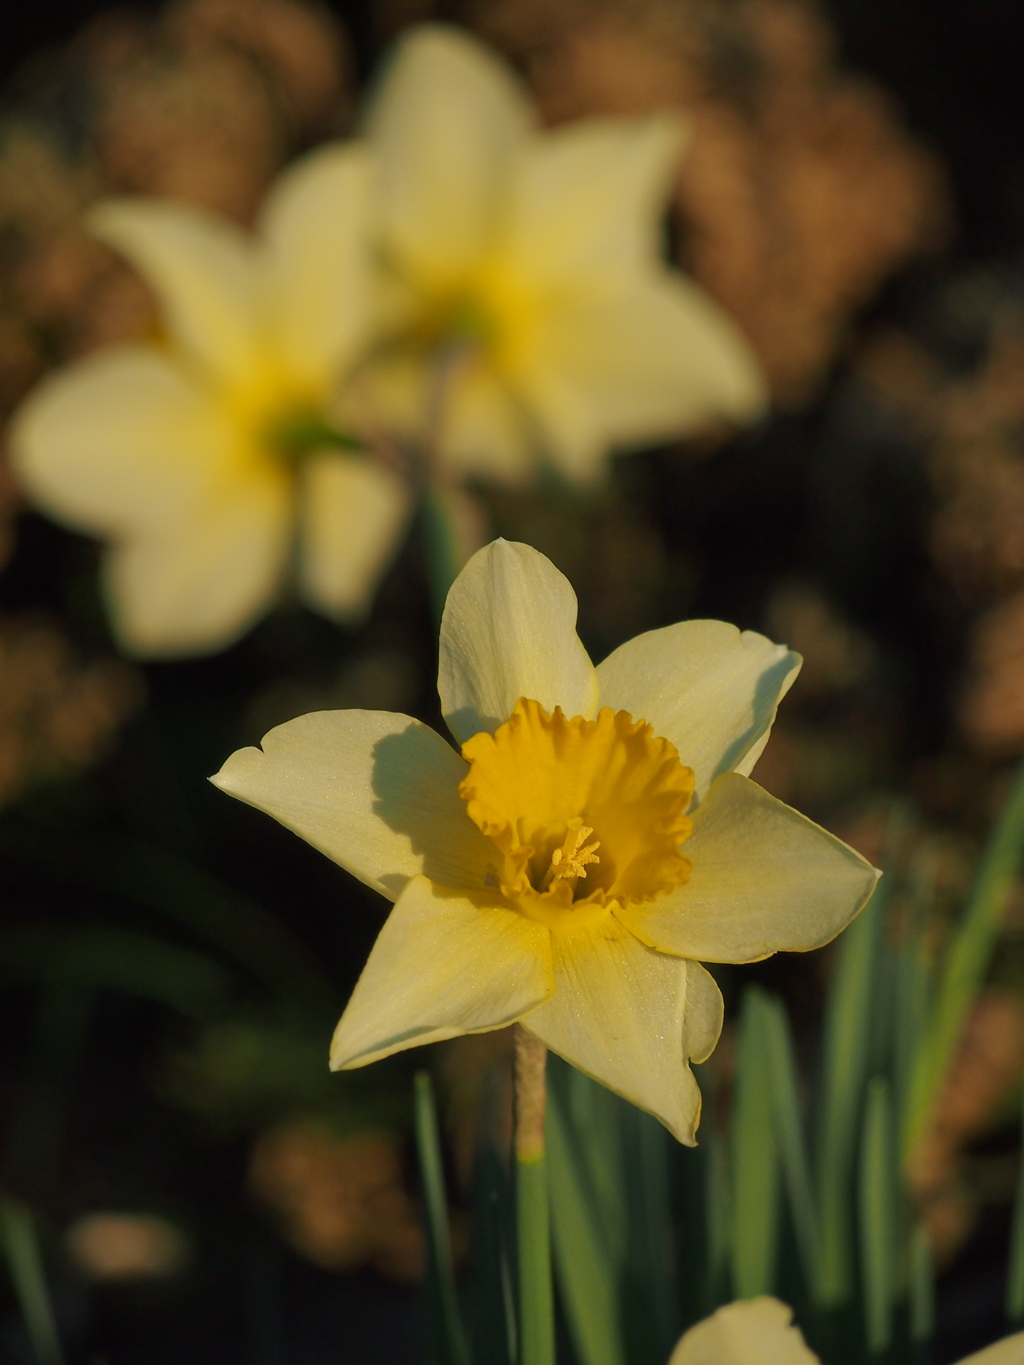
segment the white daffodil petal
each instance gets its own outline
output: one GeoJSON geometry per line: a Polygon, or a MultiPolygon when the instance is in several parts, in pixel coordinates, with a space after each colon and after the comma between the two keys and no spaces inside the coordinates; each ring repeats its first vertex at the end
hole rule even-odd
{"type": "Polygon", "coordinates": [[[269,467],[261,477],[257,473],[225,485],[205,508],[183,521],[113,545],[107,552],[103,573],[115,629],[126,650],[144,656],[184,655],[214,651],[233,643],[274,600],[283,576],[291,535],[291,498],[285,471],[269,467]]]}
{"type": "Polygon", "coordinates": [[[468,34],[446,26],[430,25],[415,29],[399,44],[371,110],[368,131],[378,169],[383,232],[400,264],[442,288],[480,256],[501,212],[510,165],[521,151],[533,120],[529,105],[509,68],[468,34]]]}
{"type": "Polygon", "coordinates": [[[328,145],[307,156],[281,176],[267,199],[260,221],[269,271],[267,290],[270,320],[278,346],[298,378],[314,385],[325,385],[353,356],[367,329],[369,306],[369,222],[372,203],[372,164],[364,144],[328,145]]]}
{"type": "Polygon", "coordinates": [[[598,667],[599,705],[628,711],[635,719],[645,718],[659,735],[675,745],[682,763],[694,770],[697,797],[702,799],[715,776],[731,770],[749,774],[766,743],[780,701],[794,681],[801,663],[800,656],[752,631],[743,632],[722,621],[692,620],[639,635],[618,648],[598,667]]]}
{"type": "Polygon", "coordinates": [[[732,319],[700,288],[679,276],[653,271],[611,295],[551,310],[518,382],[545,432],[552,456],[567,476],[582,480],[596,475],[610,447],[641,444],[684,434],[722,419],[747,422],[761,414],[768,396],[763,375],[752,349],[732,319]]]}
{"type": "Polygon", "coordinates": [[[511,391],[484,367],[476,367],[453,384],[439,440],[440,452],[447,467],[459,476],[476,475],[513,486],[528,481],[536,469],[536,441],[528,426],[527,415],[511,391]]]}
{"type": "Polygon", "coordinates": [[[543,555],[528,545],[498,540],[478,551],[462,570],[449,592],[440,627],[438,688],[445,720],[460,743],[482,730],[493,731],[507,720],[520,696],[534,699],[549,711],[560,705],[567,716],[592,715],[596,698],[596,676],[590,660],[576,633],[577,601],[569,581],[543,555]]]}
{"type": "Polygon", "coordinates": [[[622,929],[610,931],[603,925],[594,930],[582,929],[551,935],[556,991],[550,1000],[523,1020],[525,1027],[560,1056],[622,1096],[659,1118],[682,1143],[694,1145],[702,1099],[688,1062],[705,1060],[714,1048],[722,1027],[723,1001],[715,981],[699,963],[655,952],[622,929]]]}
{"type": "Polygon", "coordinates": [[[792,1325],[792,1309],[775,1298],[764,1296],[726,1305],[687,1331],[677,1344],[669,1360],[669,1365],[820,1365],[818,1358],[807,1346],[799,1329],[792,1325]]]}
{"type": "Polygon", "coordinates": [[[444,886],[474,893],[482,891],[495,850],[468,817],[457,789],[469,766],[439,735],[424,724],[401,714],[360,710],[315,712],[284,723],[263,736],[262,747],[236,751],[212,780],[217,787],[267,813],[377,891],[394,900],[410,878],[422,873],[444,886]]]}
{"type": "Polygon", "coordinates": [[[642,941],[662,951],[700,960],[736,963],[757,961],[779,951],[805,951],[824,946],[844,928],[870,898],[879,874],[860,854],[741,775],[730,773],[718,777],[693,815],[693,831],[683,848],[693,867],[688,883],[648,904],[615,909],[616,916],[642,941]]]}
{"type": "Polygon", "coordinates": [[[230,467],[236,444],[221,412],[195,383],[156,347],[137,345],[106,349],[43,381],[21,405],[9,431],[9,447],[18,476],[29,495],[51,514],[79,528],[103,535],[127,535],[183,522],[230,467]]]}
{"type": "Polygon", "coordinates": [[[414,877],[408,884],[383,927],[332,1039],[330,1062],[333,1069],[361,1066],[406,1048],[473,1032],[488,1031],[508,1025],[547,999],[553,989],[549,930],[510,909],[479,905],[435,886],[425,877],[414,877]]]}
{"type": "Polygon", "coordinates": [[[634,279],[638,269],[649,266],[660,254],[661,217],[686,137],[686,125],[681,116],[667,112],[638,118],[585,118],[534,137],[516,170],[506,232],[509,266],[532,281],[562,287],[578,278],[591,287],[597,275],[603,283],[623,275],[634,279]]]}
{"type": "Polygon", "coordinates": [[[300,576],[303,593],[311,605],[335,617],[351,617],[365,610],[380,577],[392,557],[409,514],[410,492],[402,480],[368,458],[323,453],[307,458],[302,465],[299,484],[300,576]]]}
{"type": "Polygon", "coordinates": [[[161,304],[164,323],[173,339],[214,376],[232,381],[246,378],[256,362],[256,332],[258,293],[255,251],[243,233],[224,218],[185,204],[140,197],[102,200],[89,211],[86,221],[91,232],[128,258],[153,288],[161,304]]]}
{"type": "Polygon", "coordinates": [[[1004,1338],[962,1360],[958,1365],[1024,1365],[1024,1331],[1004,1338]]]}

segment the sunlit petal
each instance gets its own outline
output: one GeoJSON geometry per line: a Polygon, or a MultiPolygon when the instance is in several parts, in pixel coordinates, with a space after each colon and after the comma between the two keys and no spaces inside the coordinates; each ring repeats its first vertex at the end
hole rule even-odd
{"type": "Polygon", "coordinates": [[[331,1068],[358,1067],[406,1048],[471,1032],[492,1030],[511,1023],[549,998],[553,986],[548,930],[509,909],[479,906],[463,897],[441,891],[425,877],[415,877],[405,888],[384,926],[336,1030],[331,1047],[331,1068]]]}
{"type": "Polygon", "coordinates": [[[693,829],[684,849],[692,867],[688,883],[649,904],[616,909],[617,916],[643,941],[661,950],[707,961],[753,962],[779,951],[803,951],[821,947],[839,933],[870,897],[879,874],[859,853],[744,777],[730,773],[717,778],[693,816],[693,829]]]}
{"type": "Polygon", "coordinates": [[[707,1059],[721,1032],[723,1005],[721,995],[711,975],[697,963],[657,953],[608,921],[594,928],[552,934],[555,981],[555,995],[523,1021],[528,1030],[573,1065],[660,1119],[680,1141],[693,1146],[701,1105],[700,1093],[688,1063],[707,1059]]]}
{"type": "Polygon", "coordinates": [[[637,118],[591,118],[574,122],[531,139],[527,153],[516,167],[505,232],[509,266],[532,280],[564,288],[578,281],[592,288],[600,281],[605,285],[624,274],[629,278],[660,255],[661,218],[687,135],[684,120],[676,114],[663,113],[637,118]]]}
{"type": "Polygon", "coordinates": [[[311,154],[281,176],[267,199],[260,220],[266,251],[269,321],[276,343],[297,377],[318,385],[326,382],[351,360],[368,327],[370,266],[369,244],[373,173],[370,157],[363,144],[329,145],[311,154]]]}
{"type": "Polygon", "coordinates": [[[792,1325],[792,1309],[775,1298],[764,1296],[726,1305],[687,1331],[677,1344],[668,1365],[820,1365],[818,1358],[807,1346],[799,1329],[792,1325]]]}
{"type": "Polygon", "coordinates": [[[715,776],[733,770],[748,775],[765,747],[779,702],[795,680],[801,657],[759,635],[719,621],[693,620],[642,634],[623,644],[599,666],[600,704],[627,710],[636,719],[643,718],[677,747],[681,761],[695,772],[697,798],[703,797],[715,776]]]}
{"type": "Polygon", "coordinates": [[[517,700],[524,696],[537,701],[549,712],[560,705],[567,716],[592,715],[597,694],[594,668],[576,633],[577,601],[569,581],[541,554],[528,545],[498,540],[478,551],[461,572],[449,594],[441,622],[438,685],[445,720],[460,743],[481,730],[492,731],[507,720],[517,700]]]}
{"type": "Polygon", "coordinates": [[[649,274],[615,295],[553,310],[530,356],[530,373],[525,383],[554,458],[569,478],[593,477],[609,447],[651,442],[704,427],[716,420],[750,421],[764,409],[767,393],[762,372],[749,344],[727,314],[695,285],[678,276],[649,274]]]}
{"type": "Polygon", "coordinates": [[[1024,1331],[1004,1338],[959,1362],[959,1365],[1024,1365],[1024,1331]]]}
{"type": "Polygon", "coordinates": [[[212,781],[221,789],[266,812],[376,890],[394,900],[411,877],[422,873],[443,886],[476,892],[483,888],[494,850],[469,819],[457,789],[469,766],[434,730],[402,714],[359,710],[314,712],[282,724],[263,737],[262,748],[245,748],[233,754],[212,781]]]}
{"type": "Polygon", "coordinates": [[[140,198],[105,199],[91,209],[86,222],[95,235],[126,256],[153,288],[161,304],[162,319],[171,337],[212,375],[232,382],[247,378],[257,360],[255,348],[259,300],[256,252],[246,236],[225,219],[187,204],[140,198]]]}
{"type": "Polygon", "coordinates": [[[234,642],[266,608],[282,581],[291,539],[291,495],[284,473],[270,466],[262,474],[225,483],[202,509],[194,509],[187,522],[148,529],[143,537],[113,544],[107,552],[103,574],[114,626],[125,648],[136,654],[169,656],[216,650],[234,642]]]}
{"type": "Polygon", "coordinates": [[[299,488],[300,573],[302,591],[312,605],[334,616],[347,617],[365,610],[377,582],[390,561],[409,514],[410,496],[406,483],[366,457],[324,454],[307,458],[301,470],[299,488]]]}
{"type": "Polygon", "coordinates": [[[141,345],[103,350],[42,382],[21,406],[9,432],[10,449],[18,475],[30,496],[55,517],[95,534],[124,536],[180,523],[207,498],[210,488],[228,474],[238,446],[223,414],[191,377],[156,348],[141,345]]]}
{"type": "Polygon", "coordinates": [[[413,30],[399,45],[370,114],[368,132],[379,167],[382,222],[385,236],[399,263],[443,286],[480,255],[502,211],[510,165],[521,151],[532,122],[531,110],[508,67],[467,33],[432,24],[413,30]]]}

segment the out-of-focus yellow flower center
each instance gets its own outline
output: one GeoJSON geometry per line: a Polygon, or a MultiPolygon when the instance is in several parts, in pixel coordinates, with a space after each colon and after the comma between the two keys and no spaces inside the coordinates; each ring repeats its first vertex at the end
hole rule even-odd
{"type": "Polygon", "coordinates": [[[535,327],[544,302],[537,290],[499,259],[487,259],[457,284],[425,284],[422,290],[424,302],[410,337],[414,345],[427,351],[463,348],[474,351],[500,370],[514,368],[524,352],[530,350],[535,327]]]}
{"type": "Polygon", "coordinates": [[[647,903],[687,881],[692,866],[678,849],[692,828],[685,813],[694,791],[693,771],[681,764],[676,748],[644,721],[604,707],[593,721],[566,717],[559,707],[550,716],[537,701],[521,698],[508,721],[491,734],[481,731],[461,747],[471,767],[459,790],[470,817],[497,848],[491,879],[494,887],[524,913],[558,930],[589,924],[609,913],[612,905],[647,903]]]}

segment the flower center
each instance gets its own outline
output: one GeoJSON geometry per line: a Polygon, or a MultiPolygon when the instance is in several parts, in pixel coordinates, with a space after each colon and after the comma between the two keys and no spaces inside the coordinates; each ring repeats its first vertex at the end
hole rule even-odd
{"type": "Polygon", "coordinates": [[[523,913],[559,930],[593,922],[609,913],[614,905],[647,903],[687,881],[692,865],[678,850],[692,828],[685,812],[693,795],[693,772],[681,764],[675,746],[656,736],[648,723],[604,707],[593,721],[566,717],[558,707],[550,716],[537,701],[521,698],[508,721],[492,734],[482,732],[470,738],[461,749],[471,767],[459,790],[471,819],[495,845],[496,859],[488,881],[523,913]]]}

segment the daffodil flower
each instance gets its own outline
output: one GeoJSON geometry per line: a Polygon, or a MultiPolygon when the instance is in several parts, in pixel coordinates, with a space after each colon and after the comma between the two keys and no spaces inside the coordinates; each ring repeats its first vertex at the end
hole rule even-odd
{"type": "MultiPolygon", "coordinates": [[[[687,1331],[677,1344],[668,1365],[820,1365],[819,1359],[807,1346],[800,1331],[791,1323],[792,1309],[775,1298],[765,1296],[726,1305],[687,1331]]],[[[958,1365],[1024,1365],[1024,1333],[1017,1333],[965,1358],[958,1365]]]]}
{"type": "Polygon", "coordinates": [[[714,1048],[723,1021],[721,992],[701,961],[752,962],[778,951],[818,948],[840,931],[867,901],[878,874],[860,855],[755,785],[747,776],[766,743],[778,701],[796,676],[798,657],[760,636],[717,621],[690,621],[642,635],[620,647],[595,670],[575,630],[577,602],[568,582],[545,557],[528,546],[497,541],[475,554],[450,590],[441,625],[439,689],[443,714],[462,752],[407,715],[357,710],[315,713],[290,721],[229,758],[214,783],[273,816],[395,903],[334,1035],[331,1066],[358,1067],[408,1047],[518,1022],[559,1055],[662,1120],[681,1141],[693,1143],[701,1099],[687,1062],[704,1060],[714,1048]]]}
{"type": "Polygon", "coordinates": [[[167,201],[125,199],[100,202],[88,218],[92,231],[127,257],[150,284],[159,302],[163,336],[156,341],[104,349],[43,382],[25,402],[12,428],[11,445],[17,471],[33,501],[62,521],[106,540],[105,583],[116,631],[125,647],[138,654],[169,655],[213,650],[229,643],[274,601],[290,571],[307,603],[339,618],[362,609],[388,557],[406,514],[406,487],[395,475],[345,444],[332,412],[340,382],[363,343],[369,316],[367,247],[368,163],[359,147],[328,147],[286,172],[271,192],[254,237],[209,213],[167,201]]]}
{"type": "Polygon", "coordinates": [[[743,422],[761,414],[765,384],[750,348],[728,316],[698,287],[660,260],[661,219],[685,139],[685,124],[678,115],[589,119],[544,132],[521,85],[507,66],[467,34],[433,24],[414,30],[402,42],[370,110],[366,133],[376,171],[377,228],[387,303],[385,334],[392,341],[376,371],[377,396],[392,420],[422,435],[429,427],[447,466],[520,481],[530,475],[540,454],[572,480],[588,480],[599,474],[609,448],[683,434],[720,419],[743,422]]]}

